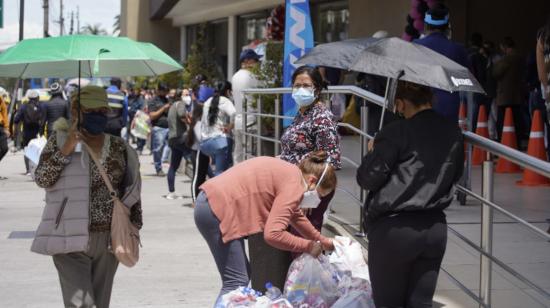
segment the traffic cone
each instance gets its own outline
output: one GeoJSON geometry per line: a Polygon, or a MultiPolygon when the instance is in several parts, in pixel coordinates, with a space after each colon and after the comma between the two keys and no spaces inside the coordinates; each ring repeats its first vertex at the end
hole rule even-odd
{"type": "MultiPolygon", "coordinates": [[[[501,144],[509,147],[517,150],[517,141],[516,137],[512,111],[511,107],[507,107],[505,113],[504,125],[502,131],[501,144]]],[[[495,172],[498,173],[516,173],[521,172],[521,168],[517,165],[502,157],[501,156],[498,160],[495,172]]]]}
{"type": "MultiPolygon", "coordinates": [[[[534,112],[533,117],[527,154],[542,160],[547,161],[545,150],[544,141],[544,133],[542,117],[539,109],[534,112]]],[[[518,181],[517,184],[521,186],[550,186],[550,179],[535,172],[531,170],[526,168],[524,171],[522,180],[518,181]]]]}
{"type": "MultiPolygon", "coordinates": [[[[488,122],[486,110],[484,105],[479,106],[479,111],[477,123],[477,127],[475,133],[482,137],[489,138],[488,126],[488,122]]],[[[472,157],[472,165],[481,165],[486,158],[486,151],[474,146],[472,157]]]]}

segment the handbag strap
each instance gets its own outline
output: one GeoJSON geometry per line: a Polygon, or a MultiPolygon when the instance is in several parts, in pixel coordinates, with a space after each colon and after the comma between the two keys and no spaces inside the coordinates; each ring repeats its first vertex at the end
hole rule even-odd
{"type": "MultiPolygon", "coordinates": [[[[110,180],[97,156],[89,146],[85,142],[81,141],[90,156],[97,167],[101,176],[103,179],[107,187],[110,192],[112,198],[118,198],[118,194],[117,193],[114,189],[110,180]]],[[[107,138],[109,138],[108,135],[107,138]]]]}

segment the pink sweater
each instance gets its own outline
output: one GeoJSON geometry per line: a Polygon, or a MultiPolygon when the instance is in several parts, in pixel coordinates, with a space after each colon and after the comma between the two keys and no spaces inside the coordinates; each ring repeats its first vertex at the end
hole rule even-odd
{"type": "Polygon", "coordinates": [[[224,243],[258,233],[263,231],[265,241],[274,247],[295,252],[308,252],[315,241],[320,241],[325,245],[330,245],[330,240],[321,235],[311,224],[298,208],[303,196],[304,188],[301,172],[297,166],[276,158],[268,157],[258,157],[239,163],[222,174],[205,182],[200,188],[206,193],[212,212],[220,221],[220,229],[224,243]],[[290,224],[307,239],[296,237],[287,231],[290,224]]]}

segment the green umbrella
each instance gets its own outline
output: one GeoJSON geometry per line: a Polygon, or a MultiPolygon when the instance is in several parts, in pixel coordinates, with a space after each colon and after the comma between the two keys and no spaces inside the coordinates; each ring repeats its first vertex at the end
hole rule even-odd
{"type": "Polygon", "coordinates": [[[0,54],[0,77],[38,78],[49,77],[54,78],[83,77],[144,76],[159,75],[173,71],[182,69],[181,65],[154,45],[149,43],[137,42],[125,37],[117,37],[86,35],[71,35],[66,36],[24,40],[0,54]]]}

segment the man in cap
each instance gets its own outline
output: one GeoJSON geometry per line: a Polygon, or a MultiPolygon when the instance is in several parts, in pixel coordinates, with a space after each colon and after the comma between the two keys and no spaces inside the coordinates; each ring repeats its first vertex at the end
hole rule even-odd
{"type": "Polygon", "coordinates": [[[162,156],[164,148],[167,144],[168,132],[169,132],[168,113],[171,105],[167,99],[168,87],[162,83],[157,86],[157,95],[147,104],[151,121],[152,123],[151,145],[156,172],[157,176],[166,176],[162,169],[162,156]]]}
{"type": "MultiPolygon", "coordinates": [[[[469,67],[468,55],[466,50],[463,46],[453,42],[446,36],[449,30],[449,11],[445,5],[438,3],[426,12],[424,21],[426,36],[420,39],[415,40],[414,42],[429,48],[449,58],[459,64],[465,67],[469,67]]],[[[434,103],[433,109],[440,114],[447,117],[458,124],[458,114],[460,102],[460,97],[458,92],[453,93],[437,89],[433,89],[435,102],[434,103]]]]}
{"type": "Polygon", "coordinates": [[[106,130],[105,132],[120,137],[122,128],[126,126],[128,114],[128,103],[126,95],[120,90],[121,86],[121,78],[111,78],[110,82],[110,86],[106,89],[110,110],[107,115],[108,119],[106,130]]]}
{"type": "MultiPolygon", "coordinates": [[[[27,96],[29,100],[28,103],[21,105],[15,116],[14,121],[15,124],[23,123],[23,137],[21,147],[26,147],[31,140],[43,133],[44,115],[43,106],[40,105],[39,98],[39,92],[36,90],[29,90],[27,96]]],[[[26,174],[30,175],[29,160],[25,157],[26,174]]]]}
{"type": "Polygon", "coordinates": [[[48,136],[52,133],[53,129],[53,125],[59,118],[64,117],[68,119],[70,115],[70,109],[68,103],[65,99],[63,95],[63,90],[59,83],[55,82],[56,83],[51,84],[49,92],[51,96],[49,101],[44,104],[45,122],[47,129],[48,136]]]}
{"type": "MultiPolygon", "coordinates": [[[[244,129],[243,112],[244,95],[243,90],[249,88],[255,88],[258,86],[258,82],[252,71],[255,66],[257,66],[261,57],[252,49],[244,49],[240,55],[240,61],[241,67],[233,76],[231,81],[234,103],[237,113],[235,124],[234,136],[235,138],[234,161],[237,163],[245,159],[241,157],[244,138],[243,135],[244,129]]],[[[252,105],[252,101],[251,97],[247,97],[247,112],[254,112],[252,105]]],[[[247,116],[247,126],[255,123],[255,116],[247,116]]]]}

